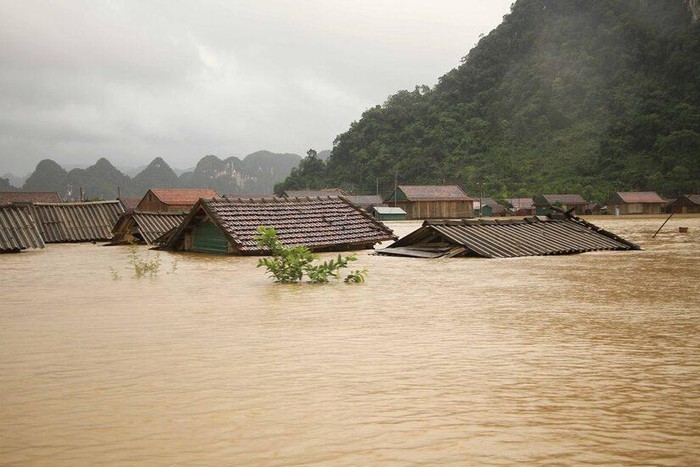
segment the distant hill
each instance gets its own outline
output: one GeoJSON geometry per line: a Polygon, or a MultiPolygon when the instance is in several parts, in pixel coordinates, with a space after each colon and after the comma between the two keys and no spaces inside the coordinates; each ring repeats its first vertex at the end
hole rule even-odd
{"type": "Polygon", "coordinates": [[[354,192],[373,192],[378,182],[385,192],[394,182],[419,184],[458,183],[474,194],[480,186],[492,197],[531,196],[538,193],[582,193],[586,198],[602,201],[613,191],[655,190],[668,196],[700,190],[700,21],[694,21],[686,0],[517,0],[501,25],[479,41],[458,67],[444,74],[433,88],[421,86],[392,95],[381,105],[370,108],[337,139],[327,164],[307,161],[278,188],[285,189],[320,186],[340,186],[354,192]]]}
{"type": "MultiPolygon", "coordinates": [[[[236,157],[230,157],[222,160],[212,154],[202,158],[193,171],[182,173],[179,177],[163,158],[157,157],[132,178],[118,169],[106,158],[100,158],[94,165],[84,168],[74,168],[68,172],[52,159],[42,160],[37,166],[36,170],[29,176],[21,188],[26,191],[56,191],[65,199],[79,199],[81,187],[87,199],[115,199],[120,191],[122,196],[141,196],[150,188],[211,188],[222,194],[271,194],[275,184],[283,180],[300,161],[301,157],[295,154],[279,154],[266,151],[260,151],[247,156],[242,160],[236,157]]],[[[9,191],[14,189],[6,178],[0,178],[0,191],[9,191]]]]}

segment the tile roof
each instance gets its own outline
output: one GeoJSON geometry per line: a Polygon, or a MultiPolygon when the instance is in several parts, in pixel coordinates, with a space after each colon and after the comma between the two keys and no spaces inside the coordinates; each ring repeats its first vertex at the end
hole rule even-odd
{"type": "MultiPolygon", "coordinates": [[[[456,200],[469,201],[474,199],[466,195],[462,189],[456,185],[442,185],[438,186],[422,185],[401,185],[397,187],[402,191],[409,201],[443,201],[456,200]]],[[[393,199],[393,195],[386,199],[388,200],[393,199]]]]}
{"type": "Polygon", "coordinates": [[[193,205],[201,198],[216,198],[219,196],[213,189],[174,189],[154,188],[150,190],[162,203],[169,205],[193,205]]]}
{"type": "Polygon", "coordinates": [[[203,211],[224,231],[232,246],[241,254],[265,254],[256,243],[257,227],[263,226],[276,228],[279,241],[286,246],[304,245],[313,250],[337,251],[352,248],[365,248],[379,242],[396,238],[390,229],[341,197],[329,197],[314,198],[230,199],[202,199],[190,212],[187,217],[170,238],[165,247],[169,249],[180,249],[185,228],[203,211]]]}
{"type": "Polygon", "coordinates": [[[5,204],[15,202],[34,202],[57,203],[63,202],[57,192],[23,192],[19,191],[17,192],[0,192],[0,204],[5,204]]]}
{"type": "Polygon", "coordinates": [[[26,249],[33,248],[44,248],[45,244],[42,238],[31,214],[31,210],[26,206],[10,205],[0,206],[0,252],[15,252],[26,249]]]}
{"type": "Polygon", "coordinates": [[[103,201],[72,203],[35,203],[31,205],[32,214],[39,227],[43,239],[46,243],[77,242],[108,240],[112,238],[112,229],[119,216],[125,211],[122,205],[118,200],[112,201],[103,201]]]}
{"type": "Polygon", "coordinates": [[[112,230],[113,236],[112,243],[130,243],[133,238],[134,233],[140,236],[145,244],[155,244],[157,239],[166,233],[180,225],[187,215],[185,212],[144,212],[134,211],[125,213],[120,216],[112,230]]]}
{"type": "Polygon", "coordinates": [[[122,204],[125,210],[134,210],[139,203],[141,199],[142,198],[132,197],[119,197],[118,199],[122,204]]]}
{"type": "Polygon", "coordinates": [[[642,204],[650,203],[654,204],[659,203],[666,203],[666,201],[662,198],[655,192],[617,192],[616,194],[624,203],[637,204],[637,203],[642,204]]]}
{"type": "Polygon", "coordinates": [[[426,257],[476,256],[490,258],[502,258],[523,256],[569,254],[600,250],[625,250],[640,249],[636,245],[578,218],[561,216],[551,217],[535,217],[518,220],[497,220],[425,221],[422,227],[384,249],[376,251],[380,254],[402,256],[426,257]]]}

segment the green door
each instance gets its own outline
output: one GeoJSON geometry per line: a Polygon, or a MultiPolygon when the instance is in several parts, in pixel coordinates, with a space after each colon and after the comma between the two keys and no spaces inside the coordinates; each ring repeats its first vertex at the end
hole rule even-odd
{"type": "Polygon", "coordinates": [[[228,240],[216,226],[210,222],[205,222],[197,225],[194,234],[193,251],[201,252],[225,254],[228,253],[228,240]]]}

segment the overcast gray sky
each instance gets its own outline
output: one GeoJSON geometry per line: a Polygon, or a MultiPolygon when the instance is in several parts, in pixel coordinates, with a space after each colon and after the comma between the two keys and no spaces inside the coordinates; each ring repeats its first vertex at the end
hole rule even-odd
{"type": "Polygon", "coordinates": [[[32,171],[40,159],[51,158],[63,165],[92,164],[103,155],[119,166],[140,166],[160,155],[173,167],[188,168],[206,154],[243,156],[260,149],[303,154],[310,148],[331,149],[333,140],[369,107],[383,103],[390,94],[422,84],[433,86],[441,75],[458,65],[482,34],[487,34],[501,22],[514,0],[37,0],[0,0],[0,174],[11,172],[19,176],[32,171]]]}

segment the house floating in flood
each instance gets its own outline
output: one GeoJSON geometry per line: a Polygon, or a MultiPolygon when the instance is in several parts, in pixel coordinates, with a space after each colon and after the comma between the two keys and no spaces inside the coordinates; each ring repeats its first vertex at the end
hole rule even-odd
{"type": "Polygon", "coordinates": [[[37,249],[44,248],[45,244],[43,239],[27,205],[5,205],[0,207],[0,253],[17,252],[27,249],[37,249]]]}
{"type": "Polygon", "coordinates": [[[313,251],[340,251],[372,248],[376,243],[397,238],[390,229],[342,197],[329,196],[312,198],[200,199],[183,221],[169,236],[163,247],[168,250],[245,255],[258,255],[268,253],[256,243],[257,227],[262,226],[275,228],[280,243],[286,246],[306,246],[313,251]]]}
{"type": "Polygon", "coordinates": [[[143,244],[152,245],[160,242],[158,239],[168,232],[178,227],[185,218],[187,214],[186,212],[146,212],[135,211],[131,212],[126,212],[120,216],[112,230],[113,235],[112,244],[118,245],[122,244],[143,244]]]}
{"type": "Polygon", "coordinates": [[[518,220],[445,220],[425,221],[420,228],[397,241],[386,248],[378,250],[376,254],[425,258],[460,257],[506,258],[525,256],[573,254],[594,251],[612,251],[639,250],[639,246],[574,216],[562,214],[554,214],[550,217],[540,216],[518,220]]]}

